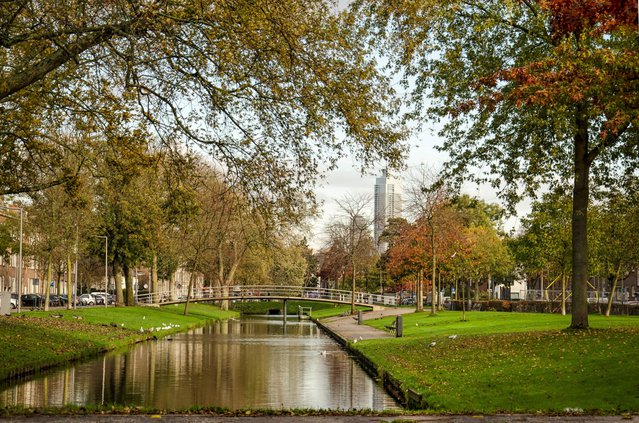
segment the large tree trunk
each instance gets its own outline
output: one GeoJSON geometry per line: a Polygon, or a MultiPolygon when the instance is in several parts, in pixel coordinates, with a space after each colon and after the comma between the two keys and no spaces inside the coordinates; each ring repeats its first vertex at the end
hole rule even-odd
{"type": "Polygon", "coordinates": [[[614,294],[618,283],[621,270],[621,265],[619,265],[616,272],[612,285],[608,300],[607,307],[606,306],[605,317],[609,317],[611,310],[614,294]]]}
{"type": "Polygon", "coordinates": [[[587,290],[588,272],[587,214],[589,197],[589,174],[588,141],[588,122],[582,105],[577,106],[576,121],[577,130],[574,139],[574,177],[572,223],[572,257],[573,267],[572,290],[572,314],[571,329],[588,329],[588,318],[587,290]]]}
{"type": "Polygon", "coordinates": [[[72,275],[71,258],[70,254],[67,254],[67,296],[68,300],[66,308],[69,310],[72,309],[73,304],[73,286],[72,275]]]}
{"type": "Polygon", "coordinates": [[[125,280],[125,305],[130,306],[136,305],[135,304],[132,275],[131,274],[131,270],[128,265],[124,265],[123,268],[125,280]]]}
{"type": "Polygon", "coordinates": [[[152,271],[151,286],[151,292],[153,293],[154,303],[161,303],[161,297],[162,293],[159,292],[158,285],[158,260],[157,253],[153,252],[152,265],[151,273],[152,271]]]}
{"type": "Polygon", "coordinates": [[[561,313],[562,315],[566,315],[566,275],[564,271],[562,271],[561,280],[562,278],[562,296],[561,313]]]}
{"type": "Polygon", "coordinates": [[[171,273],[169,276],[169,301],[173,301],[175,298],[174,292],[175,290],[175,274],[176,273],[172,272],[171,273]]]}
{"type": "Polygon", "coordinates": [[[462,319],[460,320],[465,321],[466,321],[466,299],[465,290],[466,292],[465,286],[466,284],[463,280],[462,283],[462,319]]]}
{"type": "Polygon", "coordinates": [[[47,278],[45,282],[45,297],[43,307],[44,305],[44,311],[48,311],[49,309],[50,290],[50,286],[52,275],[52,256],[50,252],[48,256],[47,267],[47,278]]]}
{"type": "MultiPolygon", "coordinates": [[[[183,315],[186,316],[188,315],[188,311],[192,294],[193,290],[194,280],[196,274],[195,271],[191,271],[190,273],[187,293],[187,297],[184,309],[183,315]]],[[[197,264],[193,267],[197,268],[197,264]]]]}
{"type": "Polygon", "coordinates": [[[416,311],[419,312],[423,311],[423,270],[420,270],[417,276],[416,287],[416,311]]]}
{"type": "Polygon", "coordinates": [[[113,266],[113,273],[115,286],[116,304],[120,306],[124,305],[124,296],[122,290],[122,267],[118,258],[114,258],[112,268],[113,266]]]}
{"type": "Polygon", "coordinates": [[[436,259],[436,255],[434,233],[431,239],[432,245],[432,288],[431,290],[432,294],[431,311],[430,315],[436,315],[436,295],[437,291],[436,286],[436,266],[437,264],[436,259]]]}
{"type": "Polygon", "coordinates": [[[355,314],[355,293],[356,273],[355,260],[352,260],[353,273],[352,277],[351,290],[351,314],[355,314]]]}

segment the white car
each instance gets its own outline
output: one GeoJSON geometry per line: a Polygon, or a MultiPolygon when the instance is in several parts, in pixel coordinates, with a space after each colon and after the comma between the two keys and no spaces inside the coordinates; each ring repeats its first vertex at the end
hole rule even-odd
{"type": "Polygon", "coordinates": [[[78,300],[80,305],[95,305],[96,301],[92,294],[83,294],[79,296],[78,300]]]}

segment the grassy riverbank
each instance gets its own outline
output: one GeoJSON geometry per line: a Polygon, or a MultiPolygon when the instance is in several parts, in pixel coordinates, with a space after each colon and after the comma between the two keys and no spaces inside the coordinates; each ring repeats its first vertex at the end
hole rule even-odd
{"type": "Polygon", "coordinates": [[[96,307],[73,310],[33,311],[0,318],[0,363],[0,380],[54,366],[155,337],[157,338],[202,325],[210,321],[227,319],[238,315],[234,312],[226,312],[210,305],[190,304],[188,317],[183,315],[184,306],[107,308],[96,307]]]}
{"type": "MultiPolygon", "coordinates": [[[[467,321],[461,322],[461,312],[444,312],[432,317],[427,312],[404,315],[404,337],[365,341],[352,345],[378,365],[379,369],[388,372],[402,383],[404,390],[411,389],[422,395],[422,407],[433,411],[450,413],[545,412],[585,411],[591,413],[639,412],[639,362],[636,355],[639,350],[639,318],[619,316],[607,318],[595,315],[590,316],[591,331],[573,331],[565,330],[571,320],[569,316],[523,313],[466,312],[467,321]]],[[[393,317],[366,322],[372,326],[382,329],[391,323],[393,317]]]]}

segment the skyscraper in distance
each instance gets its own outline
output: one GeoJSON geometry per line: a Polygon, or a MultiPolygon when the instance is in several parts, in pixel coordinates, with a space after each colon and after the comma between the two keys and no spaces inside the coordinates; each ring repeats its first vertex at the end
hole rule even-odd
{"type": "Polygon", "coordinates": [[[389,175],[386,169],[382,171],[382,176],[376,178],[374,197],[374,240],[379,252],[383,252],[387,249],[388,243],[380,242],[380,237],[386,226],[390,218],[401,217],[402,209],[402,194],[401,185],[399,180],[389,175]]]}

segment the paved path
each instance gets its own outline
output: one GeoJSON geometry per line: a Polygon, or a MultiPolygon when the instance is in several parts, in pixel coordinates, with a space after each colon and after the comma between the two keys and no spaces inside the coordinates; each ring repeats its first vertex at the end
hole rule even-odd
{"type": "MultiPolygon", "coordinates": [[[[386,338],[391,338],[395,336],[387,331],[376,329],[366,325],[358,325],[357,316],[353,316],[349,315],[344,317],[335,317],[322,320],[320,324],[346,341],[386,338]]],[[[370,320],[390,316],[394,316],[402,314],[406,314],[415,312],[414,308],[400,307],[402,308],[388,308],[365,312],[363,314],[363,320],[370,320]]]]}

